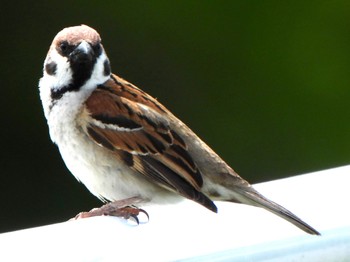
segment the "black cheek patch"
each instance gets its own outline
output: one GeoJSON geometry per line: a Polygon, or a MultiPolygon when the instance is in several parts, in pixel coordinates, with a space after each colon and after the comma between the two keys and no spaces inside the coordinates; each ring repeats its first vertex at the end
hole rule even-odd
{"type": "Polygon", "coordinates": [[[110,63],[108,59],[107,58],[104,62],[104,75],[107,76],[111,74],[111,70],[110,63]]]}
{"type": "Polygon", "coordinates": [[[45,66],[45,70],[47,74],[51,75],[55,75],[57,68],[57,64],[54,62],[49,62],[51,63],[47,63],[45,66]]]}

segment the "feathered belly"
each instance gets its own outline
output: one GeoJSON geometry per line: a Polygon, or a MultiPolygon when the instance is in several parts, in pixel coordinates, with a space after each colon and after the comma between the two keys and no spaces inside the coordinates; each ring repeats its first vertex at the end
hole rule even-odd
{"type": "Polygon", "coordinates": [[[150,182],[142,175],[131,169],[123,162],[116,157],[107,149],[100,146],[93,141],[82,131],[77,128],[70,130],[65,130],[65,136],[55,140],[63,159],[67,167],[74,176],[87,187],[91,193],[103,201],[107,200],[111,201],[123,199],[136,196],[139,196],[148,201],[157,203],[172,202],[179,200],[179,196],[150,182]]]}

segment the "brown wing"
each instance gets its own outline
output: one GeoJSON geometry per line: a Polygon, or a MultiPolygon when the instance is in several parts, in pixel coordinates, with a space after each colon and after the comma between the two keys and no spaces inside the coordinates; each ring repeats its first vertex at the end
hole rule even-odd
{"type": "Polygon", "coordinates": [[[131,84],[116,76],[112,76],[110,80],[96,89],[86,102],[88,117],[87,134],[98,144],[112,151],[122,160],[132,168],[152,181],[163,187],[176,192],[188,198],[196,201],[210,209],[216,212],[216,207],[210,199],[200,192],[203,182],[202,175],[187,150],[187,146],[181,136],[171,129],[169,121],[173,121],[170,113],[155,99],[131,84]]]}

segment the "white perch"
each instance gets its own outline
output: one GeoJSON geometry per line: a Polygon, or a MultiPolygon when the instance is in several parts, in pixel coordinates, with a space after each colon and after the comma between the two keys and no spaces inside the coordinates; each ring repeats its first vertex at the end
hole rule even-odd
{"type": "MultiPolygon", "coordinates": [[[[262,209],[231,203],[216,202],[220,212],[216,214],[191,201],[184,201],[176,205],[145,207],[150,216],[150,221],[137,226],[131,221],[127,222],[114,217],[98,217],[67,222],[35,228],[0,234],[0,261],[145,261],[297,261],[350,261],[350,166],[337,168],[293,177],[254,185],[265,196],[289,209],[320,232],[323,236],[311,236],[278,217],[262,209]]],[[[146,217],[140,217],[144,222],[146,217]]]]}

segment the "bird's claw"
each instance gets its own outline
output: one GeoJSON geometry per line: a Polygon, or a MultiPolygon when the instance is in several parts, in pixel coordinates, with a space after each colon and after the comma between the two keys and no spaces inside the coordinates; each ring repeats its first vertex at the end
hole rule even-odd
{"type": "Polygon", "coordinates": [[[140,221],[138,217],[139,214],[142,213],[146,215],[148,221],[149,221],[149,217],[148,213],[144,210],[137,207],[132,204],[139,201],[139,198],[131,198],[124,200],[111,202],[102,206],[102,207],[93,209],[88,212],[82,212],[77,215],[73,218],[70,220],[75,220],[83,218],[91,217],[96,216],[110,216],[121,217],[125,219],[133,218],[138,225],[140,224],[140,221]]]}
{"type": "Polygon", "coordinates": [[[115,210],[113,210],[107,214],[108,213],[103,214],[106,215],[112,216],[123,217],[124,219],[128,219],[133,218],[138,225],[140,224],[140,221],[138,217],[140,213],[146,214],[147,220],[149,220],[149,216],[147,212],[146,211],[135,206],[127,206],[125,207],[119,208],[115,210]]]}
{"type": "Polygon", "coordinates": [[[139,211],[138,212],[137,214],[129,214],[131,215],[127,218],[123,217],[126,219],[130,218],[131,216],[135,221],[139,226],[140,222],[138,216],[141,213],[145,214],[147,218],[147,221],[149,221],[149,216],[147,212],[145,210],[137,208],[138,207],[133,207],[131,208],[135,208],[139,211]]]}

